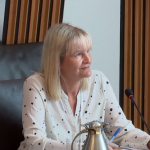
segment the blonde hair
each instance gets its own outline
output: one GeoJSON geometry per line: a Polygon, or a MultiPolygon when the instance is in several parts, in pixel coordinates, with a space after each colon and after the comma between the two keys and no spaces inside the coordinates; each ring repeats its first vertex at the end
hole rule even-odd
{"type": "MultiPolygon", "coordinates": [[[[62,24],[57,24],[51,27],[50,28],[47,32],[44,40],[42,56],[41,61],[41,67],[40,74],[44,75],[45,81],[45,85],[46,91],[50,99],[57,100],[61,100],[61,92],[60,73],[60,65],[61,61],[63,61],[64,56],[77,50],[77,46],[81,46],[86,50],[90,50],[92,47],[92,41],[90,37],[85,31],[81,29],[65,23],[60,23],[62,24]]],[[[88,89],[88,78],[84,78],[81,82],[80,90],[84,90],[83,91],[88,89]]]]}

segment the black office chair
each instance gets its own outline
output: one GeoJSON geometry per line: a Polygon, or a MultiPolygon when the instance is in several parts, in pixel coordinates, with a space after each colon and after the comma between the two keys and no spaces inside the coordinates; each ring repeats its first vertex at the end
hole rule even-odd
{"type": "Polygon", "coordinates": [[[19,147],[21,140],[22,142],[24,138],[22,134],[22,109],[23,91],[22,93],[23,87],[23,83],[25,79],[16,79],[12,80],[8,80],[0,81],[0,149],[3,150],[17,150],[17,148],[19,147]]]}
{"type": "Polygon", "coordinates": [[[6,80],[17,79],[26,78],[33,74],[31,71],[39,71],[40,69],[40,65],[42,49],[43,43],[25,43],[23,44],[18,44],[4,45],[0,45],[0,80],[6,80]]]}
{"type": "Polygon", "coordinates": [[[40,69],[40,64],[42,49],[43,43],[25,43],[23,44],[22,44],[0,45],[0,150],[15,150],[19,147],[20,143],[24,138],[22,134],[22,104],[23,96],[22,98],[23,92],[22,93],[23,84],[24,80],[32,74],[31,70],[35,71],[39,71],[40,69]]]}

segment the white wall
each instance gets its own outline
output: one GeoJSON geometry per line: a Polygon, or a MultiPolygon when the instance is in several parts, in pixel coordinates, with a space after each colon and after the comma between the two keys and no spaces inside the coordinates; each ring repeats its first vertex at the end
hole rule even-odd
{"type": "Polygon", "coordinates": [[[93,60],[91,67],[91,69],[100,70],[107,76],[110,81],[114,91],[119,101],[119,65],[120,49],[119,44],[120,46],[120,0],[65,0],[64,14],[63,18],[63,22],[66,22],[82,28],[88,32],[91,36],[93,41],[93,49],[91,53],[93,60]]]}
{"type": "Polygon", "coordinates": [[[7,0],[0,0],[0,42],[2,41],[2,37],[3,27],[4,17],[5,5],[5,1],[7,0]]]}

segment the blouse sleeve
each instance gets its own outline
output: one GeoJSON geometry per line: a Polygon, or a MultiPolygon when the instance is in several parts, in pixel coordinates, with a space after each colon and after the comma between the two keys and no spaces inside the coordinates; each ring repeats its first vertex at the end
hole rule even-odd
{"type": "Polygon", "coordinates": [[[150,139],[150,137],[147,133],[142,131],[142,130],[135,128],[131,121],[126,119],[126,117],[118,102],[111,86],[108,80],[105,75],[102,74],[102,84],[103,90],[105,97],[106,101],[105,114],[105,122],[110,122],[110,123],[105,129],[105,133],[109,140],[118,128],[120,128],[121,129],[119,133],[113,142],[117,144],[118,145],[124,146],[141,149],[147,149],[147,144],[150,139]]]}
{"type": "Polygon", "coordinates": [[[23,95],[24,95],[23,102],[22,116],[23,126],[23,130],[25,141],[23,146],[22,144],[22,148],[25,148],[29,150],[56,150],[60,149],[62,150],[66,150],[66,144],[60,141],[56,141],[49,138],[47,138],[46,128],[45,119],[45,109],[42,98],[41,97],[39,93],[40,91],[34,80],[30,79],[29,79],[24,82],[23,95]]]}

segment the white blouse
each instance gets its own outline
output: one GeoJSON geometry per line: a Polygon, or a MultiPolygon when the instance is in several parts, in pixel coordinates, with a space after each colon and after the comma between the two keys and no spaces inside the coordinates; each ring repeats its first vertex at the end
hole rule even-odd
{"type": "MultiPolygon", "coordinates": [[[[19,150],[66,150],[66,139],[74,138],[77,133],[85,128],[80,125],[95,120],[102,122],[110,122],[110,124],[106,126],[105,131],[106,136],[110,139],[114,132],[119,128],[121,128],[120,132],[113,142],[119,145],[142,149],[147,149],[147,144],[150,139],[150,136],[146,133],[134,127],[131,121],[127,120],[115,96],[111,86],[107,78],[102,72],[98,71],[92,71],[92,74],[89,78],[89,87],[87,91],[80,91],[77,96],[77,102],[75,116],[74,116],[69,103],[67,96],[62,89],[62,99],[59,101],[50,100],[45,91],[45,82],[44,78],[37,74],[30,76],[24,83],[24,87],[23,91],[24,95],[23,102],[22,121],[23,125],[23,132],[25,140],[20,144],[19,150]]],[[[81,139],[82,143],[86,138],[87,134],[82,134],[81,139]]]]}

